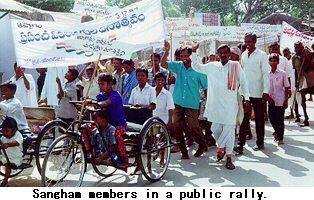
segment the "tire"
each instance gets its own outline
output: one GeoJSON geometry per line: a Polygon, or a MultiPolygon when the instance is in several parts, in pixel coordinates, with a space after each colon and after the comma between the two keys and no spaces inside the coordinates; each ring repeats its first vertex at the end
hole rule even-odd
{"type": "Polygon", "coordinates": [[[71,135],[62,135],[54,140],[54,141],[50,146],[44,159],[42,167],[41,176],[42,185],[46,187],[77,187],[81,186],[86,170],[86,152],[84,144],[81,142],[77,143],[77,138],[71,135]]]}
{"type": "Polygon", "coordinates": [[[138,161],[140,164],[142,172],[149,181],[154,182],[160,180],[165,174],[170,162],[170,153],[171,149],[170,142],[170,136],[167,129],[166,125],[157,117],[153,117],[146,121],[143,128],[140,133],[138,149],[138,161]]]}
{"type": "MultiPolygon", "coordinates": [[[[33,156],[29,154],[25,155],[24,155],[22,163],[24,163],[31,164],[33,156]]],[[[21,173],[24,169],[13,169],[12,168],[11,173],[9,177],[13,177],[16,176],[21,173]]],[[[0,166],[0,175],[3,176],[5,175],[5,166],[3,165],[4,166],[0,166]]]]}
{"type": "Polygon", "coordinates": [[[117,170],[118,169],[113,166],[100,165],[96,165],[92,164],[94,171],[99,175],[106,178],[113,175],[117,170]]]}
{"type": "Polygon", "coordinates": [[[68,128],[68,124],[60,120],[54,120],[47,123],[38,135],[35,146],[36,165],[39,172],[40,174],[41,172],[41,168],[45,155],[46,154],[50,144],[60,135],[65,133],[68,128]]]}

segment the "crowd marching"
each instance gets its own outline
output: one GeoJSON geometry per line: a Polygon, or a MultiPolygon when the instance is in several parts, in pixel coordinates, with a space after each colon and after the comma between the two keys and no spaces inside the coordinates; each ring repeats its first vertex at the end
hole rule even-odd
{"type": "MultiPolygon", "coordinates": [[[[286,47],[281,54],[279,43],[275,42],[269,45],[269,55],[256,47],[257,36],[253,33],[246,33],[243,45],[230,47],[226,45],[220,45],[217,49],[217,53],[201,59],[197,53],[199,45],[190,48],[186,47],[175,50],[175,61],[168,61],[171,46],[168,41],[164,41],[164,51],[162,55],[153,52],[149,62],[136,63],[132,60],[124,60],[117,58],[92,62],[81,65],[68,67],[64,77],[65,83],[59,76],[52,82],[45,81],[47,70],[43,68],[38,68],[37,90],[35,81],[31,74],[25,73],[25,67],[14,64],[15,75],[0,85],[3,100],[0,104],[0,112],[7,116],[1,126],[3,134],[1,138],[2,148],[8,150],[8,154],[12,163],[18,166],[22,162],[21,147],[22,139],[21,132],[31,128],[34,133],[40,127],[29,127],[22,106],[50,105],[46,98],[42,93],[44,87],[58,87],[58,93],[53,95],[58,97],[59,103],[57,113],[57,117],[69,124],[77,117],[77,109],[68,101],[81,100],[87,97],[96,100],[101,107],[105,109],[94,116],[94,120],[99,126],[99,130],[94,135],[104,134],[108,139],[109,147],[113,149],[113,145],[121,142],[127,126],[124,110],[124,104],[153,109],[153,115],[161,118],[167,126],[174,142],[180,142],[171,149],[172,153],[181,152],[181,159],[190,159],[187,147],[195,142],[199,145],[194,157],[200,157],[211,146],[218,145],[217,161],[222,160],[226,154],[226,169],[235,169],[232,159],[233,152],[243,155],[245,142],[252,138],[250,121],[255,120],[256,128],[256,145],[253,150],[260,151],[264,150],[265,122],[269,120],[274,130],[274,138],[278,145],[284,145],[284,118],[295,118],[295,122],[299,122],[301,127],[309,126],[309,119],[306,108],[306,93],[314,94],[314,65],[311,50],[307,48],[299,41],[294,44],[294,53],[286,47]],[[299,105],[301,105],[304,115],[304,121],[300,121],[299,105]],[[285,109],[291,114],[285,117],[285,109]]],[[[98,157],[94,162],[110,165],[111,161],[99,140],[95,139],[95,144],[98,157]]],[[[120,162],[128,162],[127,157],[122,154],[115,157],[120,162]]],[[[6,164],[6,159],[0,155],[0,164],[6,164]]],[[[1,183],[3,187],[7,184],[8,175],[1,183]]],[[[86,100],[87,105],[93,106],[94,102],[86,100]]],[[[10,173],[10,168],[8,164],[6,174],[10,173]]]]}

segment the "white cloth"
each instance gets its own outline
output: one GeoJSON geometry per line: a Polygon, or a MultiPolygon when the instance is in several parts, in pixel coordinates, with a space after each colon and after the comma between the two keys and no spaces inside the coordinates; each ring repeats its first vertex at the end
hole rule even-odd
{"type": "Polygon", "coordinates": [[[59,68],[52,67],[48,67],[47,70],[45,82],[43,87],[41,96],[41,100],[43,100],[47,97],[48,105],[57,106],[59,105],[59,99],[57,98],[58,90],[58,86],[56,82],[56,77],[59,77],[61,81],[61,85],[62,84],[65,82],[64,77],[67,71],[68,71],[68,67],[57,67],[59,68]]]}
{"type": "Polygon", "coordinates": [[[256,48],[249,57],[247,49],[242,55],[241,58],[241,63],[246,76],[246,78],[248,85],[250,96],[251,97],[258,98],[262,98],[263,93],[268,93],[270,86],[270,77],[269,73],[271,69],[271,68],[268,61],[268,57],[266,53],[256,48]]]}
{"type": "MultiPolygon", "coordinates": [[[[100,92],[100,90],[98,84],[98,77],[94,77],[94,79],[92,83],[89,91],[88,96],[89,97],[93,99],[96,99],[96,97],[100,92]]],[[[90,84],[91,83],[90,79],[87,79],[83,77],[82,78],[80,85],[84,87],[83,92],[83,97],[86,97],[87,92],[90,84]]]]}
{"type": "Polygon", "coordinates": [[[77,112],[76,107],[69,103],[69,101],[77,101],[77,88],[76,84],[72,81],[73,82],[66,83],[62,86],[64,93],[64,97],[61,98],[59,106],[58,117],[61,117],[67,119],[72,118],[76,118],[77,114],[77,112]]]}
{"type": "Polygon", "coordinates": [[[279,55],[280,61],[279,59],[279,63],[277,67],[277,68],[282,70],[286,72],[287,77],[290,78],[291,76],[291,70],[288,59],[286,57],[279,55]]]}
{"type": "MultiPolygon", "coordinates": [[[[176,84],[170,84],[169,87],[169,91],[172,95],[174,91],[174,89],[176,84]]],[[[173,75],[175,78],[176,80],[177,78],[177,74],[175,73],[173,73],[173,75]]]]}
{"type": "MultiPolygon", "coordinates": [[[[3,136],[1,138],[2,143],[5,143],[18,142],[19,145],[14,147],[10,147],[6,149],[5,150],[9,159],[10,163],[12,163],[18,166],[22,164],[23,156],[23,152],[22,154],[23,148],[23,138],[22,134],[18,131],[16,131],[16,133],[10,138],[9,139],[3,136]]],[[[3,164],[7,163],[7,160],[3,153],[3,151],[1,156],[0,154],[0,159],[3,164]]]]}
{"type": "Polygon", "coordinates": [[[291,90],[296,90],[295,83],[295,69],[293,69],[292,60],[291,59],[287,62],[289,62],[289,66],[291,73],[290,82],[291,80],[291,90]]]}
{"type": "Polygon", "coordinates": [[[19,99],[22,105],[28,107],[38,107],[37,100],[37,95],[36,91],[35,82],[32,75],[30,74],[25,74],[26,79],[28,80],[30,85],[30,89],[28,90],[25,85],[24,81],[24,77],[22,76],[17,80],[16,81],[16,76],[11,77],[10,81],[11,81],[17,85],[17,87],[15,95],[16,98],[19,99]]]}
{"type": "MultiPolygon", "coordinates": [[[[206,106],[204,116],[208,121],[222,124],[231,125],[236,125],[236,119],[238,108],[237,90],[228,90],[228,70],[229,62],[233,63],[236,61],[230,61],[224,66],[219,62],[211,62],[204,64],[200,64],[199,60],[196,53],[192,53],[191,60],[192,58],[192,68],[196,71],[207,75],[208,83],[208,92],[206,106]]],[[[245,76],[240,64],[239,63],[238,72],[238,82],[242,89],[243,94],[246,100],[249,100],[249,96],[248,87],[245,76]]]]}
{"type": "MultiPolygon", "coordinates": [[[[9,117],[11,117],[15,119],[17,123],[18,127],[18,130],[22,130],[29,129],[29,128],[23,109],[23,107],[20,101],[15,97],[12,98],[7,100],[2,100],[4,101],[0,102],[0,113],[2,113],[9,117]]],[[[1,125],[2,123],[2,122],[0,123],[1,125]]]]}
{"type": "Polygon", "coordinates": [[[212,123],[211,128],[211,130],[215,139],[217,143],[217,147],[220,148],[226,148],[226,155],[228,155],[232,154],[234,146],[235,138],[235,125],[228,125],[216,123],[212,123]]]}
{"type": "MultiPolygon", "coordinates": [[[[165,123],[166,124],[168,123],[169,119],[169,110],[171,110],[175,108],[175,107],[173,99],[172,94],[164,88],[162,88],[162,89],[158,96],[157,95],[157,100],[156,109],[153,111],[153,115],[156,116],[160,117],[165,123]]],[[[156,87],[155,88],[156,90],[156,87]]]]}
{"type": "Polygon", "coordinates": [[[157,104],[156,92],[155,88],[146,83],[142,91],[141,90],[139,86],[139,85],[132,89],[131,95],[130,97],[129,104],[134,105],[134,104],[147,105],[145,106],[151,105],[151,103],[157,104]]]}

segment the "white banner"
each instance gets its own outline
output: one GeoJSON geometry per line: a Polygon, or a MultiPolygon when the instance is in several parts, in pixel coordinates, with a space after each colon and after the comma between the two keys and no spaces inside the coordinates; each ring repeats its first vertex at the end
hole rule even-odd
{"type": "MultiPolygon", "coordinates": [[[[92,50],[87,50],[83,51],[67,44],[68,49],[65,53],[56,48],[56,43],[62,43],[69,39],[74,39],[77,34],[84,34],[87,36],[97,36],[106,39],[116,39],[116,41],[134,45],[134,51],[149,47],[155,44],[163,44],[165,37],[164,23],[160,0],[143,0],[122,9],[115,13],[100,19],[85,23],[75,24],[64,24],[52,22],[38,21],[12,20],[12,27],[17,61],[20,66],[32,68],[45,67],[53,67],[74,65],[98,60],[98,56],[94,54],[92,50]]],[[[102,54],[106,56],[113,56],[110,52],[102,54]]]]}
{"type": "Polygon", "coordinates": [[[281,33],[281,25],[275,25],[265,24],[247,23],[243,23],[242,22],[241,27],[245,29],[243,30],[246,32],[252,32],[258,35],[262,35],[264,34],[268,35],[279,34],[281,33]]]}
{"type": "Polygon", "coordinates": [[[310,47],[311,49],[311,45],[314,41],[314,37],[309,36],[297,30],[290,25],[285,22],[283,22],[282,27],[282,31],[280,41],[280,46],[282,49],[287,47],[291,50],[294,50],[294,43],[298,41],[301,41],[304,45],[310,47]]]}
{"type": "Polygon", "coordinates": [[[260,37],[262,38],[257,38],[257,43],[255,44],[260,45],[265,44],[273,42],[278,42],[278,36],[276,35],[270,35],[272,36],[260,37]]]}
{"type": "Polygon", "coordinates": [[[80,11],[86,13],[86,12],[90,14],[102,15],[105,16],[111,14],[115,12],[120,9],[117,7],[112,7],[100,4],[93,2],[90,0],[75,0],[74,6],[73,9],[75,11],[80,11]]]}

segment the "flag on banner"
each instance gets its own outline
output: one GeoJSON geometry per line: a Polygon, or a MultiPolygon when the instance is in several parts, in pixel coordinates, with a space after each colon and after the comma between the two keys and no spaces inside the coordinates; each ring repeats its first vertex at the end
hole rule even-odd
{"type": "Polygon", "coordinates": [[[298,41],[301,41],[304,45],[309,47],[310,49],[311,47],[311,45],[314,41],[314,37],[309,36],[299,31],[287,23],[283,21],[282,26],[282,31],[280,41],[280,46],[281,48],[285,48],[288,47],[288,48],[293,50],[294,48],[294,43],[298,41]]]}
{"type": "MultiPolygon", "coordinates": [[[[155,44],[163,44],[165,38],[164,21],[161,4],[160,0],[144,0],[130,5],[114,13],[103,18],[86,23],[70,24],[72,23],[65,24],[52,22],[42,21],[11,20],[14,44],[18,65],[29,68],[48,67],[54,67],[74,65],[95,61],[99,58],[93,52],[98,49],[88,49],[78,48],[73,45],[68,45],[66,41],[73,39],[79,34],[87,36],[93,36],[102,38],[106,40],[114,39],[118,42],[134,45],[134,51],[149,47],[155,44]]],[[[113,52],[117,53],[118,51],[109,51],[101,54],[108,57],[112,56],[113,52]]],[[[120,50],[126,52],[129,48],[120,44],[120,50]]],[[[130,56],[133,54],[130,51],[130,56]]]]}

